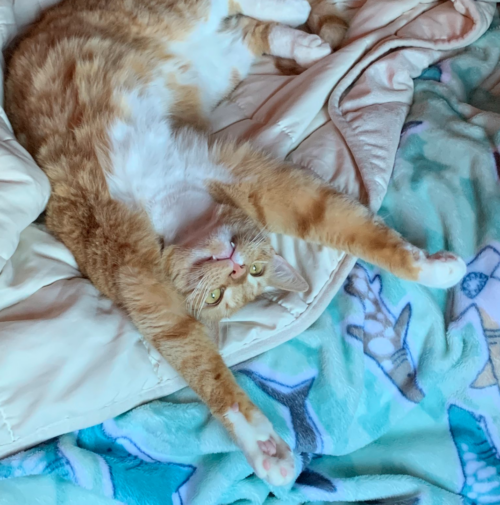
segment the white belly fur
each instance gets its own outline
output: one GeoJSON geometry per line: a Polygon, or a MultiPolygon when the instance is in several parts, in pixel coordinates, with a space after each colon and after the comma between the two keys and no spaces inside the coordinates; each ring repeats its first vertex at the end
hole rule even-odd
{"type": "Polygon", "coordinates": [[[171,101],[169,89],[165,85],[168,75],[174,73],[179,84],[194,85],[198,86],[206,114],[226,95],[236,70],[240,76],[246,76],[253,61],[253,56],[243,43],[239,35],[218,32],[214,19],[206,22],[186,41],[169,45],[169,50],[179,56],[159,68],[154,82],[144,89],[127,92],[116,90],[116,99],[125,105],[129,113],[125,119],[116,121],[109,127],[110,161],[106,177],[112,198],[122,201],[131,208],[143,207],[148,213],[156,232],[168,243],[177,243],[192,225],[201,226],[204,216],[208,219],[215,204],[205,188],[205,181],[210,178],[228,182],[230,177],[226,170],[209,162],[207,141],[197,133],[190,131],[173,134],[168,121],[169,105],[171,101]],[[181,73],[177,70],[182,63],[188,63],[189,70],[181,73]]]}
{"type": "Polygon", "coordinates": [[[160,102],[163,98],[151,93],[141,94],[134,92],[126,96],[131,112],[127,120],[117,120],[109,129],[110,151],[109,155],[110,167],[106,174],[107,183],[112,197],[126,204],[129,208],[136,209],[142,207],[147,211],[156,232],[168,243],[176,243],[192,224],[211,214],[210,209],[216,205],[205,187],[205,181],[210,178],[228,182],[229,175],[226,169],[210,163],[207,141],[203,136],[191,130],[185,130],[174,134],[167,119],[163,117],[160,102]]]}

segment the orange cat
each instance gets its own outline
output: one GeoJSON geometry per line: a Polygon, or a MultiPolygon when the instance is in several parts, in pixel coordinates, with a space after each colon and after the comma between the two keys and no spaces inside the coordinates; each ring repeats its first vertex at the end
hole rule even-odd
{"type": "Polygon", "coordinates": [[[306,68],[332,51],[320,38],[288,27],[305,23],[311,8],[306,0],[67,0],[47,11],[18,44],[10,59],[6,84],[6,107],[18,138],[46,173],[53,185],[46,218],[47,227],[72,251],[81,270],[101,291],[125,309],[143,336],[175,367],[232,435],[259,477],[279,486],[295,478],[292,452],[235,381],[206,332],[206,325],[231,314],[262,293],[266,287],[302,291],[308,284],[271,248],[267,231],[288,234],[355,254],[404,278],[443,288],[457,283],[465,271],[463,261],[447,253],[428,257],[389,229],[360,204],[340,194],[310,173],[273,159],[246,143],[213,141],[205,131],[209,111],[245,77],[254,58],[265,53],[294,60],[306,68]]]}

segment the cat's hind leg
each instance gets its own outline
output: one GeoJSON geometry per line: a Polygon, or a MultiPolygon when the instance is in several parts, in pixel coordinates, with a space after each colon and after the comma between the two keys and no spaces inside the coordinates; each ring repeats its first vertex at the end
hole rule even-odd
{"type": "Polygon", "coordinates": [[[318,61],[330,54],[332,50],[329,44],[316,35],[307,33],[282,25],[276,25],[270,33],[269,38],[270,55],[294,60],[304,68],[308,68],[318,61]]]}
{"type": "Polygon", "coordinates": [[[306,23],[311,10],[311,6],[307,0],[229,0],[231,6],[233,11],[263,21],[272,21],[291,26],[298,26],[306,23]]]}
{"type": "Polygon", "coordinates": [[[279,24],[262,22],[248,17],[241,17],[238,22],[243,32],[243,36],[245,41],[252,52],[258,56],[265,54],[278,57],[295,60],[300,66],[307,68],[326,56],[332,52],[330,45],[322,40],[319,36],[311,34],[279,24]]]}

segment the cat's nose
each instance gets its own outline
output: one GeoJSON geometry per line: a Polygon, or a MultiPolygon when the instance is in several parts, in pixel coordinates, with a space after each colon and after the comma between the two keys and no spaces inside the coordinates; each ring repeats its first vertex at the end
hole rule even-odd
{"type": "Polygon", "coordinates": [[[240,265],[237,263],[233,262],[233,270],[230,276],[234,279],[238,279],[242,277],[246,273],[246,269],[245,265],[240,265]]]}

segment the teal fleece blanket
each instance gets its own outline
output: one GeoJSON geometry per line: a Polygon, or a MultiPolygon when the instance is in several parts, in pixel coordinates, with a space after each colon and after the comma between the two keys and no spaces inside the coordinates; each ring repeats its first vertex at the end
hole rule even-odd
{"type": "Polygon", "coordinates": [[[468,259],[468,273],[461,284],[448,292],[431,290],[398,279],[365,263],[358,262],[342,289],[316,324],[297,338],[235,368],[236,379],[273,422],[277,430],[295,450],[298,476],[289,488],[271,488],[253,475],[244,457],[194,394],[187,389],[91,428],[66,435],[0,461],[0,505],[118,505],[257,505],[350,503],[416,505],[500,504],[500,32],[497,18],[490,29],[476,44],[428,69],[415,83],[415,100],[402,134],[393,180],[380,214],[414,243],[431,251],[449,249],[468,259]]]}

